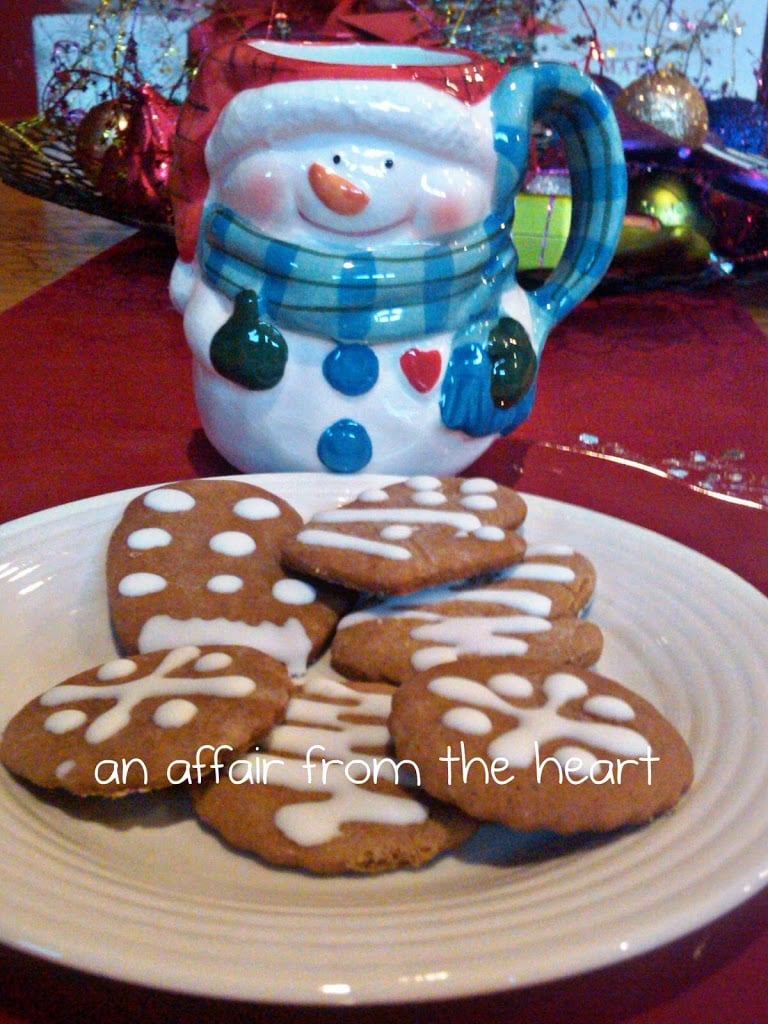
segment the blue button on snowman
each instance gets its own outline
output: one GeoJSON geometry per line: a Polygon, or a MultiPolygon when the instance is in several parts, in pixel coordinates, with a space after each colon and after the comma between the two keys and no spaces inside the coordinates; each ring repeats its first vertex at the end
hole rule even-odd
{"type": "Polygon", "coordinates": [[[498,437],[517,427],[533,408],[540,352],[552,327],[597,284],[612,258],[624,212],[626,178],[620,137],[608,103],[594,83],[570,66],[549,64],[505,68],[466,52],[358,44],[301,44],[255,41],[235,51],[247,68],[225,89],[215,76],[232,73],[233,52],[200,75],[181,118],[175,183],[198,180],[198,211],[188,201],[178,206],[179,255],[170,284],[193,356],[195,395],[204,429],[216,449],[243,471],[310,471],[450,474],[467,467],[498,437]],[[572,231],[561,262],[543,285],[527,292],[516,281],[517,259],[513,242],[514,200],[524,180],[533,120],[545,120],[562,135],[573,194],[572,231]],[[214,96],[226,100],[207,131],[185,131],[214,96]]]}

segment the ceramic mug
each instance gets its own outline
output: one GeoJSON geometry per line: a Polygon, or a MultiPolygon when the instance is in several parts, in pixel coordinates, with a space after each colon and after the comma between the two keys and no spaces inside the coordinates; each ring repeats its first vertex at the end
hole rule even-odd
{"type": "Polygon", "coordinates": [[[553,326],[594,288],[609,265],[619,236],[625,205],[626,175],[620,135],[609,103],[593,81],[569,65],[547,63],[505,67],[472,53],[374,44],[294,43],[263,41],[242,42],[210,54],[199,71],[179,117],[172,185],[178,254],[170,289],[193,354],[195,397],[205,432],[218,450],[241,471],[311,471],[451,474],[468,467],[491,443],[526,419],[533,405],[540,353],[553,326]],[[571,230],[562,258],[544,284],[527,292],[516,281],[517,257],[512,238],[515,198],[524,182],[534,120],[551,125],[564,144],[572,191],[571,230]]]}

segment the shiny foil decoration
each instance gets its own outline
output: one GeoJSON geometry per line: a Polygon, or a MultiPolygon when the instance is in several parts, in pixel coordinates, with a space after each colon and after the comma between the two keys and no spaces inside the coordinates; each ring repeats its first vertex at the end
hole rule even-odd
{"type": "Polygon", "coordinates": [[[125,130],[104,153],[96,184],[99,192],[133,217],[159,223],[170,223],[172,216],[168,191],[172,140],[176,125],[179,107],[147,83],[130,89],[128,97],[123,106],[127,119],[125,130]]]}
{"type": "Polygon", "coordinates": [[[614,101],[615,107],[652,126],[692,149],[699,148],[704,142],[708,129],[708,115],[705,101],[701,94],[685,75],[673,70],[658,70],[641,76],[619,92],[614,101]]]}

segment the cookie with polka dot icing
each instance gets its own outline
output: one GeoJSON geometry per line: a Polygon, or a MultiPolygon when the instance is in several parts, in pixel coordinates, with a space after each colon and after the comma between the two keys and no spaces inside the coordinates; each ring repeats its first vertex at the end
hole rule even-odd
{"type": "Polygon", "coordinates": [[[693,782],[692,754],[678,731],[652,704],[619,683],[586,669],[552,670],[537,663],[511,668],[504,658],[458,662],[413,675],[395,691],[390,725],[398,758],[412,759],[419,767],[423,787],[439,799],[448,801],[483,820],[498,822],[519,830],[549,829],[564,834],[586,831],[604,831],[645,823],[673,807],[693,782]]]}
{"type": "Polygon", "coordinates": [[[0,742],[0,759],[12,772],[41,787],[63,789],[79,796],[119,796],[133,792],[159,789],[197,777],[196,763],[202,776],[210,770],[211,752],[218,747],[231,753],[246,750],[282,716],[294,684],[283,665],[253,648],[224,646],[203,648],[192,646],[116,659],[78,674],[42,693],[22,708],[7,724],[0,742]]]}
{"type": "Polygon", "coordinates": [[[284,563],[295,570],[360,591],[387,594],[400,594],[498,569],[520,560],[526,545],[517,531],[526,516],[526,504],[516,492],[486,479],[439,478],[419,475],[381,489],[365,489],[352,501],[340,507],[320,511],[282,546],[284,563]]]}
{"type": "Polygon", "coordinates": [[[258,749],[230,763],[227,777],[193,788],[194,806],[200,818],[235,848],[255,853],[267,862],[319,874],[378,873],[404,867],[417,867],[461,843],[476,831],[477,823],[456,809],[435,801],[414,787],[409,766],[394,762],[388,725],[393,687],[383,684],[348,682],[315,674],[293,693],[283,722],[274,727],[258,749]]]}
{"type": "Polygon", "coordinates": [[[590,561],[566,545],[549,545],[527,550],[524,560],[491,576],[435,587],[427,590],[364,605],[341,619],[331,646],[332,667],[353,679],[385,679],[396,684],[413,672],[466,657],[500,656],[542,661],[551,665],[588,667],[596,662],[603,649],[603,633],[596,624],[576,617],[594,591],[595,571],[590,561]]]}
{"type": "Polygon", "coordinates": [[[110,538],[107,559],[108,598],[113,628],[121,651],[128,653],[165,649],[186,644],[232,644],[252,646],[282,661],[293,675],[301,675],[327,646],[340,614],[350,606],[351,596],[341,590],[305,580],[285,572],[280,563],[280,543],[284,537],[294,534],[303,520],[285,500],[248,482],[235,479],[197,479],[151,489],[130,501],[110,538]]]}

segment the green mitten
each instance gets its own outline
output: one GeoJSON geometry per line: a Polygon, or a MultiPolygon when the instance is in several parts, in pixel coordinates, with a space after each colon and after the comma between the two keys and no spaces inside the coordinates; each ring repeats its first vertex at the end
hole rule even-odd
{"type": "Polygon", "coordinates": [[[502,317],[489,334],[487,352],[491,362],[491,374],[490,391],[493,404],[500,409],[506,409],[516,404],[529,391],[535,380],[537,369],[537,359],[528,333],[520,322],[510,317],[502,317]]]}
{"type": "Polygon", "coordinates": [[[253,290],[243,290],[235,298],[232,316],[215,334],[211,342],[210,356],[213,367],[224,377],[250,390],[265,390],[275,387],[283,376],[288,354],[287,344],[280,330],[260,317],[258,296],[253,290]]]}

